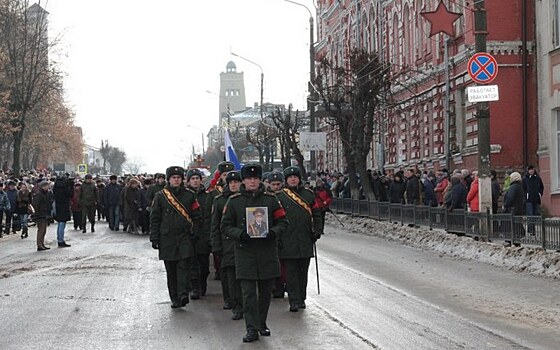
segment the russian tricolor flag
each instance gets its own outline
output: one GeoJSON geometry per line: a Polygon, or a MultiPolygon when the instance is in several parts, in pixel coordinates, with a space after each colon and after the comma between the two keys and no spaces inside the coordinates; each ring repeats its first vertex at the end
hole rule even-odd
{"type": "Polygon", "coordinates": [[[229,131],[230,130],[226,129],[224,138],[225,142],[225,155],[226,161],[230,161],[234,164],[235,170],[240,170],[241,166],[239,161],[237,157],[233,146],[230,138],[229,131]]]}

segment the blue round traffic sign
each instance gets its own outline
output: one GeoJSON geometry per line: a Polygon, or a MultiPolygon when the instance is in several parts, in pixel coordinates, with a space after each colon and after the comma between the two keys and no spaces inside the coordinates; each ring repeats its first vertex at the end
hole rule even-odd
{"type": "Polygon", "coordinates": [[[487,84],[491,82],[496,78],[498,71],[498,65],[496,60],[493,56],[485,52],[481,52],[477,53],[470,58],[468,62],[468,72],[471,77],[476,83],[483,84],[487,84]]]}

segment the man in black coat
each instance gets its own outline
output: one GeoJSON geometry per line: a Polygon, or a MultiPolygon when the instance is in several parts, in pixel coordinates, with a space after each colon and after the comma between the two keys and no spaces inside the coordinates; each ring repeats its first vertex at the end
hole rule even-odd
{"type": "Polygon", "coordinates": [[[531,216],[540,215],[541,198],[543,194],[544,190],[544,186],[542,180],[532,165],[528,167],[527,173],[523,179],[523,188],[526,193],[526,215],[531,216]]]}
{"type": "Polygon", "coordinates": [[[71,217],[70,201],[73,195],[73,184],[66,176],[56,177],[53,189],[55,208],[55,214],[54,219],[58,222],[57,227],[57,235],[58,247],[63,248],[71,246],[65,242],[64,235],[65,227],[67,221],[70,221],[71,217]]]}
{"type": "Polygon", "coordinates": [[[46,233],[48,220],[50,220],[51,216],[53,199],[53,195],[49,188],[51,184],[47,181],[43,181],[39,183],[39,190],[35,194],[33,198],[33,206],[35,210],[33,217],[37,227],[37,251],[42,251],[50,249],[50,248],[46,246],[44,241],[46,233]]]}
{"type": "Polygon", "coordinates": [[[419,180],[415,173],[413,169],[406,170],[406,204],[420,205],[420,189],[419,180]]]}
{"type": "Polygon", "coordinates": [[[120,197],[122,189],[123,189],[121,185],[117,183],[117,175],[110,175],[110,182],[104,189],[104,194],[103,198],[105,202],[104,204],[106,211],[110,230],[115,231],[119,231],[120,222],[121,220],[120,205],[120,197]]]}

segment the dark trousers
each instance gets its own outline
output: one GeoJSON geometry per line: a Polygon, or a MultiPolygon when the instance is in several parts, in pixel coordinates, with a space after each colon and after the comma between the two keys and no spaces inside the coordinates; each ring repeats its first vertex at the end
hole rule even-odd
{"type": "Polygon", "coordinates": [[[284,297],[284,293],[286,290],[287,275],[286,271],[286,267],[285,263],[283,259],[280,259],[281,274],[280,277],[275,278],[274,287],[274,291],[273,293],[275,297],[284,297]]]}
{"type": "Polygon", "coordinates": [[[13,212],[7,211],[5,212],[6,216],[5,233],[9,233],[11,228],[14,233],[15,231],[15,221],[13,226],[12,227],[13,212]]]}
{"type": "Polygon", "coordinates": [[[235,266],[230,266],[226,267],[222,267],[221,271],[222,281],[222,285],[226,279],[228,286],[227,285],[229,301],[233,305],[232,313],[243,312],[243,304],[240,281],[236,279],[236,273],[235,266]]]}
{"type": "Polygon", "coordinates": [[[201,291],[201,295],[205,295],[207,286],[207,279],[209,275],[209,252],[204,254],[196,254],[196,256],[193,260],[191,267],[191,281],[193,289],[198,289],[201,291]]]}
{"type": "Polygon", "coordinates": [[[95,216],[96,208],[95,204],[90,206],[83,206],[82,209],[82,228],[83,230],[86,226],[86,222],[88,219],[91,224],[91,225],[95,225],[95,216]]]}
{"type": "Polygon", "coordinates": [[[265,328],[271,299],[272,288],[274,279],[269,279],[265,280],[240,280],[242,294],[244,318],[247,330],[261,330],[265,328]]]}
{"type": "Polygon", "coordinates": [[[179,301],[183,297],[188,296],[190,288],[189,278],[190,258],[176,261],[170,261],[164,260],[164,264],[166,269],[167,279],[167,283],[169,294],[171,301],[179,301]]]}
{"type": "Polygon", "coordinates": [[[308,271],[310,262],[310,258],[302,258],[300,259],[284,259],[287,273],[287,288],[290,305],[297,304],[306,301],[306,292],[308,280],[308,271]]]}
{"type": "Polygon", "coordinates": [[[73,219],[74,229],[81,229],[82,227],[82,211],[72,211],[73,219]]]}
{"type": "Polygon", "coordinates": [[[227,274],[227,269],[229,268],[229,269],[233,268],[233,276],[235,279],[235,270],[234,266],[230,266],[230,267],[223,268],[220,267],[220,269],[219,273],[221,278],[220,279],[222,290],[222,294],[224,302],[224,303],[228,304],[233,304],[231,295],[230,294],[229,276],[227,274]]]}

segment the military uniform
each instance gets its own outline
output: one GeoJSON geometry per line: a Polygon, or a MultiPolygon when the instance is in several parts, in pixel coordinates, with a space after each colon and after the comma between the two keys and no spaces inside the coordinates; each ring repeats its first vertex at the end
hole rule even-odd
{"type": "MultiPolygon", "coordinates": [[[[223,296],[225,304],[224,308],[231,308],[233,313],[233,320],[241,319],[243,314],[242,304],[241,289],[240,284],[236,277],[235,262],[235,241],[226,235],[220,228],[223,210],[229,197],[234,194],[230,190],[226,184],[221,194],[215,197],[212,210],[211,229],[211,237],[212,253],[220,257],[221,263],[220,267],[221,271],[223,296]]],[[[227,181],[241,180],[239,172],[230,172],[227,176],[227,181]]]]}
{"type": "MultiPolygon", "coordinates": [[[[280,260],[281,273],[279,277],[275,278],[274,282],[273,291],[273,298],[284,298],[286,290],[287,276],[285,263],[283,259],[280,260]]],[[[274,171],[269,173],[267,177],[269,186],[268,191],[271,193],[275,194],[283,189],[281,187],[274,190],[270,187],[273,183],[278,183],[283,184],[284,180],[283,172],[274,171]]]]}
{"type": "MultiPolygon", "coordinates": [[[[200,207],[195,194],[181,185],[177,187],[165,186],[164,190],[168,190],[187,212],[190,217],[192,224],[171,204],[163,191],[156,193],[150,215],[150,240],[154,249],[159,249],[159,259],[164,261],[167,274],[167,284],[173,307],[185,306],[188,302],[188,295],[190,288],[189,272],[191,261],[195,254],[193,242],[194,231],[201,226],[200,207]]],[[[184,175],[184,170],[180,167],[169,167],[166,172],[168,180],[173,175],[184,175]]]]}
{"type": "MultiPolygon", "coordinates": [[[[220,175],[220,179],[216,185],[210,184],[208,194],[206,200],[204,214],[205,212],[205,230],[209,232],[211,237],[212,235],[212,228],[213,206],[216,197],[222,194],[226,184],[223,179],[226,174],[234,170],[234,163],[227,161],[225,161],[218,164],[217,170],[220,175]]],[[[221,275],[221,255],[212,249],[212,253],[215,272],[215,279],[221,280],[222,292],[224,303],[224,309],[232,309],[232,301],[230,300],[229,289],[229,284],[225,277],[221,275]]],[[[219,230],[219,220],[217,224],[219,230]]],[[[212,236],[210,239],[212,242],[212,236]]]]}
{"type": "Polygon", "coordinates": [[[286,265],[287,279],[287,288],[290,306],[290,311],[295,312],[306,307],[305,303],[310,259],[313,255],[313,245],[323,232],[323,222],[320,208],[316,205],[314,192],[305,188],[301,183],[301,174],[298,167],[287,167],[284,172],[284,177],[287,181],[289,176],[294,175],[300,179],[299,185],[292,187],[286,183],[286,187],[276,195],[285,210],[289,225],[286,231],[279,238],[279,256],[286,265]]]}
{"type": "Polygon", "coordinates": [[[232,195],[224,207],[221,228],[227,237],[236,241],[235,248],[235,261],[236,277],[240,280],[243,302],[243,309],[247,333],[243,339],[244,343],[257,340],[259,335],[271,335],[266,322],[271,298],[272,280],[280,274],[276,237],[281,237],[288,225],[283,208],[275,196],[265,192],[264,185],[259,182],[262,174],[262,168],[257,164],[247,164],[240,170],[243,181],[239,193],[232,195]],[[250,238],[247,232],[246,211],[247,207],[267,207],[269,228],[268,238],[250,238]],[[252,191],[246,189],[247,183],[259,186],[252,191]]]}
{"type": "Polygon", "coordinates": [[[89,180],[82,183],[79,199],[79,203],[82,209],[82,232],[85,233],[86,231],[86,220],[89,219],[91,226],[91,232],[95,231],[94,227],[95,225],[95,213],[97,204],[99,201],[98,195],[98,191],[96,186],[91,180],[93,175],[87,174],[84,179],[89,180]]]}
{"type": "MultiPolygon", "coordinates": [[[[206,217],[205,208],[208,194],[202,185],[197,189],[187,185],[187,189],[190,189],[196,196],[196,198],[201,208],[202,224],[199,229],[195,231],[195,255],[191,267],[191,282],[192,288],[191,295],[191,299],[196,299],[206,294],[207,286],[207,279],[209,275],[209,255],[211,251],[210,242],[210,226],[207,224],[211,218],[206,217]]],[[[192,176],[199,176],[202,180],[202,173],[197,169],[190,169],[187,173],[187,181],[189,181],[192,176]]]]}

